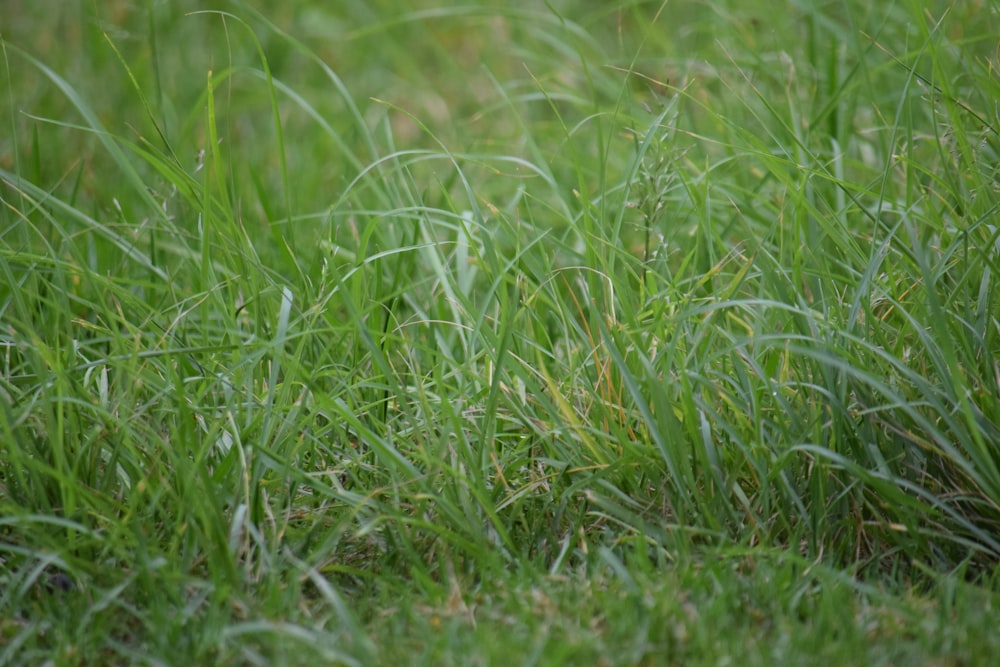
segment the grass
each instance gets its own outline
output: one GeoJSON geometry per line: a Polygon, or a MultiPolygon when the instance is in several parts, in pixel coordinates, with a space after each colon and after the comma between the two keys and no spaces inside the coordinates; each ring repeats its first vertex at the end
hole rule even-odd
{"type": "Polygon", "coordinates": [[[163,3],[14,3],[0,35],[0,448],[0,664],[987,664],[996,650],[1000,503],[1000,259],[996,34],[1000,15],[994,4],[792,2],[777,12],[767,3],[482,3],[450,7],[413,3],[163,3]]]}

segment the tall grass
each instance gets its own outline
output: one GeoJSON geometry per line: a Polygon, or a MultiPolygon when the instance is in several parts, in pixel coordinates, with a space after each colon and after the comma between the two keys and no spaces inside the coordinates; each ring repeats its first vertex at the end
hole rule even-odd
{"type": "Polygon", "coordinates": [[[700,4],[414,8],[374,4],[254,7],[238,2],[205,11],[189,3],[69,5],[45,18],[30,9],[3,36],[4,141],[0,155],[0,345],[0,516],[5,605],[40,604],[85,624],[45,620],[1,627],[14,655],[30,661],[69,633],[65,660],[183,655],[195,661],[296,662],[270,635],[306,643],[328,661],[370,662],[380,655],[349,603],[409,586],[450,601],[457,585],[535,568],[559,576],[608,567],[626,582],[630,568],[685,567],[719,553],[779,553],[869,577],[991,571],[998,555],[1000,406],[997,209],[996,12],[991,8],[797,3],[773,22],[767,7],[700,4]],[[60,586],[59,571],[85,592],[65,609],[41,590],[60,586]],[[32,45],[46,25],[63,43],[32,45]]]}

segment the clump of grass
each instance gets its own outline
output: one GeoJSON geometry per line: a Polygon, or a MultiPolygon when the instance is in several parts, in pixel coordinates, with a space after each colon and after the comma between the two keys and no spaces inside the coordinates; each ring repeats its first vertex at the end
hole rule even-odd
{"type": "Polygon", "coordinates": [[[463,654],[477,617],[489,627],[512,627],[546,657],[636,661],[662,650],[677,660],[722,658],[751,643],[760,663],[772,659],[750,630],[770,618],[803,632],[783,656],[808,653],[851,598],[858,608],[842,657],[868,651],[862,628],[873,621],[896,643],[880,661],[923,652],[898,627],[922,603],[879,593],[880,582],[951,586],[964,576],[986,585],[960,602],[992,591],[988,578],[998,554],[997,232],[995,55],[986,49],[992,17],[849,6],[845,17],[809,6],[762,27],[763,6],[728,12],[681,2],[676,32],[662,29],[666,6],[435,9],[250,7],[235,2],[224,10],[112,4],[49,17],[83,59],[3,35],[5,108],[0,219],[0,441],[0,557],[4,564],[4,661],[29,661],[58,649],[61,662],[184,661],[225,663],[374,662],[395,656],[382,638],[398,638],[430,661],[463,654]],[[614,611],[641,609],[635,627],[674,629],[626,637],[614,611]],[[695,634],[704,618],[735,631],[733,645],[695,634]],[[652,594],[694,601],[664,608],[642,592],[666,572],[675,578],[652,594]],[[577,604],[610,609],[580,629],[568,618],[577,604]],[[760,614],[733,620],[748,598],[760,614]],[[412,634],[443,631],[440,647],[412,634]],[[783,581],[770,601],[756,587],[783,581]],[[315,37],[340,33],[345,48],[315,37]]]}

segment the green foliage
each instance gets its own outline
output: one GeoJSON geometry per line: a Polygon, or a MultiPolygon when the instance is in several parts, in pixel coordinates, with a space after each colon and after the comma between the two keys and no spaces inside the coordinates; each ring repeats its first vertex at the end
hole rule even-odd
{"type": "Polygon", "coordinates": [[[796,2],[778,12],[763,3],[523,3],[517,8],[426,3],[185,3],[67,3],[47,10],[14,1],[0,39],[0,492],[0,663],[353,664],[480,661],[716,664],[735,655],[752,663],[974,661],[967,639],[993,620],[1000,521],[1000,272],[997,11],[988,2],[966,6],[796,2]]]}

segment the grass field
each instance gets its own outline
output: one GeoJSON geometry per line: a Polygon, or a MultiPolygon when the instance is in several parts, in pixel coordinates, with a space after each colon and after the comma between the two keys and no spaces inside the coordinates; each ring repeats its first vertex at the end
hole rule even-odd
{"type": "Polygon", "coordinates": [[[444,3],[439,0],[311,2],[4,1],[0,40],[0,665],[863,665],[982,665],[1000,651],[1000,127],[1000,6],[995,2],[735,1],[444,3]]]}

